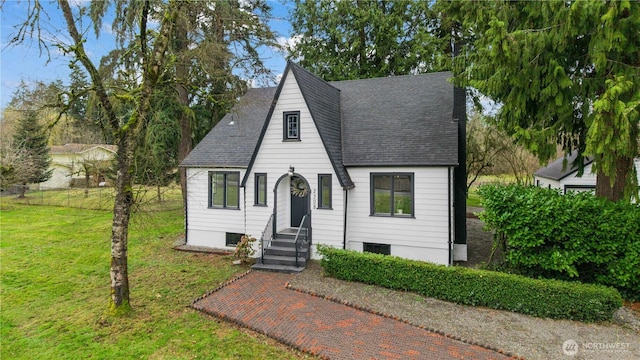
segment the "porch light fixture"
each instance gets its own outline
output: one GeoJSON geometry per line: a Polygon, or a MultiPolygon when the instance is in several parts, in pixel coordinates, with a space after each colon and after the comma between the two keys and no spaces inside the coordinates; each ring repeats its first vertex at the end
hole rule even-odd
{"type": "Polygon", "coordinates": [[[294,167],[290,165],[289,167],[288,174],[289,176],[293,176],[295,169],[294,167]]]}

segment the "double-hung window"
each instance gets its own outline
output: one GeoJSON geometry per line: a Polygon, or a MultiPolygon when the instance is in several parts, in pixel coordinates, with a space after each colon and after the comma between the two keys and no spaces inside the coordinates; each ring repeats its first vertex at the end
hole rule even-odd
{"type": "Polygon", "coordinates": [[[255,173],[255,199],[254,204],[257,206],[267,206],[267,173],[255,173]]]}
{"type": "Polygon", "coordinates": [[[318,174],[318,185],[319,189],[318,196],[318,209],[332,209],[332,174],[318,174]]]}
{"type": "Polygon", "coordinates": [[[370,177],[371,187],[371,205],[370,214],[377,216],[400,216],[409,217],[414,215],[414,173],[371,173],[370,177]]]}
{"type": "Polygon", "coordinates": [[[221,172],[217,171],[215,172],[209,172],[209,207],[216,208],[239,209],[239,172],[221,172]]]}
{"type": "Polygon", "coordinates": [[[300,140],[300,114],[299,110],[294,112],[284,112],[283,117],[283,123],[284,133],[283,140],[286,141],[300,140]]]}

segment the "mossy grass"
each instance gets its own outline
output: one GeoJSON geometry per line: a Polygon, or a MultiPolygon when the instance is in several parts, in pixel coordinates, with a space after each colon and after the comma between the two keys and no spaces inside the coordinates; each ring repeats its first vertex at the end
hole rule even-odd
{"type": "Polygon", "coordinates": [[[129,241],[129,276],[131,309],[126,316],[111,316],[108,310],[110,287],[109,279],[111,212],[47,206],[25,206],[3,198],[0,215],[1,284],[0,331],[2,359],[96,359],[129,358],[184,359],[189,358],[288,359],[308,357],[263,336],[211,318],[188,307],[192,300],[215,288],[236,274],[246,271],[246,267],[233,266],[231,257],[174,251],[171,246],[183,233],[183,213],[181,209],[133,214],[129,241]]]}

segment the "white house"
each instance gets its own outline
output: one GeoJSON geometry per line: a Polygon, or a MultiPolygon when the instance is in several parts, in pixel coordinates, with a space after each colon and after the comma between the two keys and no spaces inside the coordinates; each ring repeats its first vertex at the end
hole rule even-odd
{"type": "Polygon", "coordinates": [[[264,241],[262,253],[258,252],[259,262],[292,266],[305,264],[305,257],[317,258],[314,244],[326,244],[334,247],[388,254],[442,264],[451,264],[453,260],[466,260],[464,144],[465,109],[464,88],[455,90],[449,81],[449,72],[348,81],[326,82],[294,63],[288,63],[278,88],[250,89],[239,102],[193,150],[181,164],[187,171],[186,245],[232,250],[242,234],[249,234],[264,241]],[[298,251],[292,246],[298,233],[298,251]]]}
{"type": "MultiPolygon", "coordinates": [[[[596,174],[592,172],[593,158],[584,158],[584,171],[582,176],[578,176],[578,168],[576,163],[577,153],[573,153],[566,157],[562,157],[539,169],[534,174],[534,180],[536,186],[552,189],[560,189],[564,195],[569,191],[595,191],[596,185],[596,174]]],[[[638,178],[638,183],[640,183],[640,159],[635,159],[635,165],[638,178]]]]}
{"type": "MultiPolygon", "coordinates": [[[[113,145],[99,144],[66,144],[51,146],[49,152],[51,159],[50,169],[53,170],[51,178],[45,182],[39,184],[40,189],[69,188],[75,180],[85,181],[85,170],[88,168],[94,168],[101,164],[105,164],[114,159],[116,155],[117,146],[113,145]]],[[[97,185],[98,179],[94,179],[97,185]]]]}

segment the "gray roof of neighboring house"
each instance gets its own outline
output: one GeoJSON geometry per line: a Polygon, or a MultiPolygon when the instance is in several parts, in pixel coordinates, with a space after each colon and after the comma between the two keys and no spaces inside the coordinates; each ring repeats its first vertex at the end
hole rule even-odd
{"type": "Polygon", "coordinates": [[[63,145],[54,145],[50,147],[50,154],[61,154],[80,153],[96,148],[102,148],[107,151],[115,153],[117,150],[117,145],[99,144],[88,144],[70,143],[63,145]]]}
{"type": "MultiPolygon", "coordinates": [[[[536,176],[541,177],[558,181],[578,171],[578,167],[575,163],[578,156],[577,152],[572,153],[567,156],[559,158],[554,161],[546,166],[539,169],[533,174],[536,176]]],[[[593,162],[593,158],[585,157],[584,160],[584,164],[585,166],[593,162]]]]}
{"type": "MultiPolygon", "coordinates": [[[[447,81],[453,75],[449,72],[346,81],[326,82],[294,63],[289,62],[284,73],[285,78],[291,69],[295,77],[341,184],[345,188],[354,187],[345,166],[437,166],[458,165],[457,123],[453,119],[453,85],[447,81]]],[[[251,167],[260,143],[268,125],[266,121],[271,115],[284,82],[284,77],[277,88],[250,89],[240,101],[180,164],[187,167],[251,167]],[[233,118],[235,125],[228,125],[233,118]]]]}
{"type": "Polygon", "coordinates": [[[277,88],[260,88],[256,89],[249,89],[229,113],[224,116],[218,123],[200,142],[180,164],[186,167],[247,167],[252,155],[275,94],[277,88]]]}

